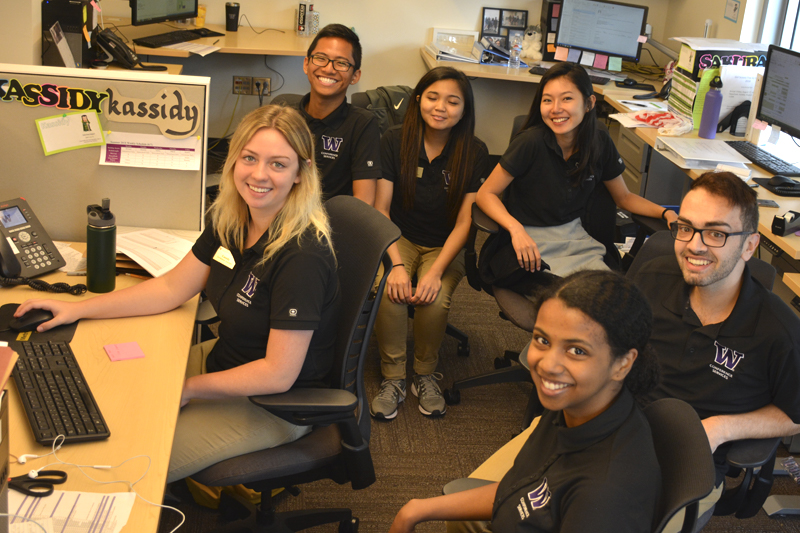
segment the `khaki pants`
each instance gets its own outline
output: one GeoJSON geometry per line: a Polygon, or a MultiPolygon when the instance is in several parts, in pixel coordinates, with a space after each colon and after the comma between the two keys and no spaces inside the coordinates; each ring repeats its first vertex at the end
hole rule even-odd
{"type": "MultiPolygon", "coordinates": [[[[252,404],[246,396],[217,400],[193,400],[181,409],[176,425],[169,466],[168,483],[187,477],[225,459],[291,442],[308,433],[311,428],[291,424],[252,404]]],[[[187,365],[186,378],[206,373],[206,359],[216,341],[215,339],[191,347],[187,365]]]]}
{"type": "MultiPolygon", "coordinates": [[[[442,286],[434,302],[429,305],[419,305],[415,307],[414,332],[415,353],[414,373],[426,375],[432,373],[437,369],[439,349],[445,335],[452,294],[465,273],[463,249],[445,270],[441,280],[442,286]]],[[[386,379],[405,379],[406,373],[408,322],[408,314],[407,305],[392,303],[384,291],[375,326],[381,360],[382,375],[386,379]]],[[[402,237],[397,243],[404,266],[409,277],[419,279],[427,273],[441,252],[441,247],[433,248],[418,246],[402,237]]]]}

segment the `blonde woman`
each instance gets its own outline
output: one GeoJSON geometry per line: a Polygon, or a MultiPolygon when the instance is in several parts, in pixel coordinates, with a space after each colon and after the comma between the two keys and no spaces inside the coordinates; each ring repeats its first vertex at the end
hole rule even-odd
{"type": "Polygon", "coordinates": [[[55,317],[37,328],[42,331],[83,318],[108,318],[157,314],[173,309],[204,289],[221,320],[219,339],[195,346],[190,354],[169,468],[168,482],[180,479],[227,458],[296,440],[309,430],[284,421],[251,404],[246,396],[286,392],[294,386],[325,386],[332,363],[339,289],[328,221],[321,204],[319,177],[313,157],[313,138],[299,112],[285,107],[267,106],[252,112],[242,120],[233,136],[220,187],[220,195],[210,210],[212,224],[203,232],[191,251],[170,273],[130,288],[74,303],[49,300],[30,300],[18,307],[17,317],[34,308],[49,309],[55,317]]]}

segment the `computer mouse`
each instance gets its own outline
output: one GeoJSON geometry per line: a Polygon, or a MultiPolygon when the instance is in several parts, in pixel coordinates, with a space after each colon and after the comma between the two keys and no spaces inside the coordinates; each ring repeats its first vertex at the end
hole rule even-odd
{"type": "Polygon", "coordinates": [[[794,187],[798,186],[798,183],[788,177],[781,175],[774,175],[768,182],[769,185],[774,186],[785,186],[794,187]]]}
{"type": "Polygon", "coordinates": [[[39,325],[54,318],[54,316],[50,311],[42,309],[32,309],[20,317],[16,318],[9,323],[9,327],[15,331],[24,332],[35,331],[39,325]]]}
{"type": "Polygon", "coordinates": [[[625,86],[633,86],[637,83],[635,79],[630,78],[626,78],[623,82],[625,86]]]}

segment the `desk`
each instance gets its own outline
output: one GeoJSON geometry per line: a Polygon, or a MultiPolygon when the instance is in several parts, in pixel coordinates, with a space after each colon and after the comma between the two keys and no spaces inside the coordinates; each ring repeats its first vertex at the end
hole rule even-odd
{"type": "MultiPolygon", "coordinates": [[[[192,43],[221,47],[216,53],[229,54],[270,55],[305,57],[308,49],[313,39],[309,37],[301,37],[291,30],[267,30],[260,34],[256,34],[249,26],[241,26],[237,32],[226,32],[224,25],[206,25],[208,29],[226,34],[221,37],[207,37],[192,41],[192,43]]],[[[175,28],[164,25],[147,25],[143,26],[121,26],[118,32],[131,40],[137,38],[174,31],[175,28]]],[[[136,50],[137,55],[185,58],[190,56],[190,52],[163,47],[154,49],[139,46],[136,50]]],[[[128,23],[124,18],[115,22],[119,26],[128,23]]],[[[255,28],[260,32],[264,28],[255,28]]],[[[105,22],[109,24],[109,18],[105,22]]]]}
{"type": "MultiPolygon", "coordinates": [[[[761,187],[756,189],[759,198],[775,200],[781,207],[777,209],[761,207],[759,211],[759,233],[773,243],[785,253],[794,259],[800,259],[800,237],[793,235],[782,237],[772,234],[771,226],[774,215],[789,210],[800,211],[800,198],[779,197],[761,187]]],[[[628,112],[632,111],[619,102],[619,100],[628,98],[640,91],[630,92],[607,91],[604,98],[608,103],[621,112],[628,112]]],[[[657,134],[657,128],[636,128],[635,132],[637,136],[645,141],[649,146],[654,147],[657,134]]],[[[753,177],[771,177],[771,174],[755,165],[751,164],[747,166],[753,171],[753,177]]],[[[724,140],[742,140],[741,136],[736,138],[728,133],[717,134],[717,139],[724,140]]],[[[693,169],[684,172],[693,179],[698,178],[705,171],[693,169]]],[[[698,138],[697,131],[684,135],[690,138],[698,138]]],[[[800,295],[800,289],[794,292],[800,295]]]]}
{"type": "MultiPolygon", "coordinates": [[[[133,456],[144,454],[151,456],[152,464],[148,473],[135,488],[143,497],[155,503],[161,503],[166,480],[169,458],[198,299],[195,297],[175,310],[158,316],[103,320],[81,320],[71,345],[87,381],[111,431],[111,437],[104,441],[65,445],[57,455],[63,460],[74,463],[115,465],[133,456]],[[146,357],[141,359],[111,363],[103,349],[104,344],[138,341],[146,357]]],[[[13,380],[9,380],[10,452],[17,456],[27,453],[41,454],[50,451],[34,441],[13,380]]],[[[137,499],[123,533],[156,532],[161,509],[137,499]]],[[[126,492],[125,484],[99,485],[85,477],[74,467],[53,467],[66,470],[69,481],[58,489],[103,492],[126,492]]],[[[131,461],[122,467],[111,471],[86,469],[91,476],[101,480],[137,480],[144,472],[148,461],[142,458],[131,461]]],[[[27,287],[0,288],[0,304],[18,303],[31,298],[48,298],[73,301],[75,296],[36,292],[27,287]]],[[[24,465],[11,465],[11,475],[15,476],[52,462],[50,457],[30,460],[24,465]]],[[[44,281],[75,283],[82,279],[57,272],[43,276],[44,281]]],[[[117,290],[142,282],[126,276],[117,276],[117,290]]],[[[78,298],[92,297],[90,292],[78,298]]]]}

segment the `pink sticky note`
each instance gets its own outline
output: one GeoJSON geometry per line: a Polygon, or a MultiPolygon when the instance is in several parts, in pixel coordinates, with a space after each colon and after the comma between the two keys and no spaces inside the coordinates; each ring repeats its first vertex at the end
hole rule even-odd
{"type": "Polygon", "coordinates": [[[101,8],[99,6],[95,1],[96,0],[91,0],[90,4],[91,4],[96,11],[101,12],[102,12],[101,8]]]}
{"type": "Polygon", "coordinates": [[[573,49],[569,49],[568,58],[567,56],[567,61],[571,62],[576,63],[579,61],[581,54],[581,50],[572,48],[573,49]]]}
{"type": "Polygon", "coordinates": [[[127,342],[129,343],[112,344],[104,346],[104,348],[110,360],[113,362],[131,359],[144,358],[145,356],[137,342],[127,342]]]}
{"type": "Polygon", "coordinates": [[[560,4],[556,4],[558,3],[552,5],[552,16],[554,17],[558,17],[560,13],[560,4]]]}
{"type": "Polygon", "coordinates": [[[569,53],[569,49],[568,49],[564,47],[556,47],[554,59],[559,61],[563,61],[567,60],[569,53]]]}
{"type": "Polygon", "coordinates": [[[767,127],[767,123],[757,119],[755,119],[753,123],[753,127],[759,130],[764,131],[765,131],[767,127]]]}
{"type": "Polygon", "coordinates": [[[641,43],[646,43],[647,41],[647,37],[644,35],[640,35],[637,39],[638,42],[641,43]]]}
{"type": "Polygon", "coordinates": [[[608,56],[601,54],[596,54],[594,62],[594,68],[601,69],[605,69],[608,61],[608,56]]]}

